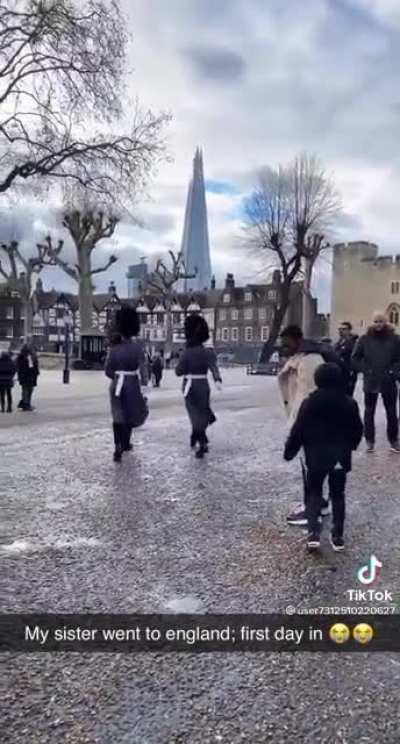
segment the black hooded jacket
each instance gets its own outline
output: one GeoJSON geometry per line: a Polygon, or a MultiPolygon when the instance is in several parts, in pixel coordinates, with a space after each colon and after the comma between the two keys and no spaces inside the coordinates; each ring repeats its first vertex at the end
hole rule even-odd
{"type": "Polygon", "coordinates": [[[357,449],[361,441],[363,433],[363,427],[357,403],[340,388],[336,389],[317,389],[303,401],[286,443],[284,454],[285,460],[291,460],[304,448],[307,468],[314,471],[329,472],[339,463],[347,473],[352,467],[351,457],[352,451],[357,449]]]}
{"type": "Polygon", "coordinates": [[[371,326],[367,333],[358,340],[352,355],[352,366],[355,371],[363,373],[364,377],[364,391],[368,393],[379,393],[388,386],[393,385],[400,375],[400,339],[390,327],[379,333],[371,326]]]}

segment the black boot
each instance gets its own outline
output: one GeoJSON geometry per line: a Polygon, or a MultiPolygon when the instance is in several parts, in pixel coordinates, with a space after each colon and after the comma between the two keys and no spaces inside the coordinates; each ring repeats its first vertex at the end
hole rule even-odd
{"type": "Polygon", "coordinates": [[[198,436],[199,448],[196,453],[196,457],[199,459],[203,458],[205,453],[208,451],[207,442],[208,441],[206,436],[204,432],[203,432],[198,436]]]}
{"type": "Polygon", "coordinates": [[[123,443],[123,433],[124,427],[120,424],[113,424],[114,441],[115,447],[113,458],[115,462],[121,462],[122,458],[122,454],[124,450],[123,443]]]}
{"type": "Polygon", "coordinates": [[[191,449],[194,449],[196,445],[197,441],[197,435],[193,432],[190,437],[190,445],[191,449]]]}
{"type": "Polygon", "coordinates": [[[126,426],[124,428],[124,448],[123,446],[124,451],[128,452],[133,450],[133,446],[131,442],[132,427],[126,426]]]}

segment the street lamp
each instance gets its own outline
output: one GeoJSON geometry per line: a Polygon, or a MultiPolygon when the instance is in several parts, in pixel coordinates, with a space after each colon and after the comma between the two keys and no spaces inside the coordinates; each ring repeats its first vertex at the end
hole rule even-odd
{"type": "Polygon", "coordinates": [[[63,382],[65,384],[69,384],[70,380],[69,356],[69,324],[67,320],[64,327],[65,331],[64,353],[65,355],[64,359],[63,382]]]}

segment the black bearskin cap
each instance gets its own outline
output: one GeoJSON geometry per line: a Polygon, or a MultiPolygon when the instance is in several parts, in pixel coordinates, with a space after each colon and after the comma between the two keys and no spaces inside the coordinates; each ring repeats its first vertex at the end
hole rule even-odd
{"type": "Polygon", "coordinates": [[[315,372],[314,377],[315,383],[318,388],[326,389],[327,388],[340,388],[343,384],[344,380],[342,372],[339,366],[333,363],[326,363],[318,366],[315,372]]]}
{"type": "Polygon", "coordinates": [[[185,336],[188,344],[193,345],[205,343],[209,338],[209,329],[207,323],[204,318],[197,314],[190,314],[185,320],[185,336]]]}
{"type": "Polygon", "coordinates": [[[138,336],[140,329],[140,324],[139,317],[135,309],[130,307],[123,307],[116,312],[115,321],[115,328],[116,332],[121,334],[125,338],[130,338],[133,336],[138,336]]]}

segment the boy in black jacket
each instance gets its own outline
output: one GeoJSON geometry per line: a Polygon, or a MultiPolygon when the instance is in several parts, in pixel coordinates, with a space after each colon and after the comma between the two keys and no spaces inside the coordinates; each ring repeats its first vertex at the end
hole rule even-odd
{"type": "Polygon", "coordinates": [[[320,548],[321,521],[320,516],[323,483],[328,476],[330,497],[332,502],[333,528],[331,535],[331,543],[334,551],[344,550],[343,532],[345,515],[345,496],[346,474],[352,470],[352,451],[357,449],[362,439],[363,427],[357,403],[345,394],[343,374],[336,364],[329,363],[320,365],[315,372],[315,381],[317,388],[302,404],[285,446],[284,458],[291,461],[303,446],[307,470],[307,496],[306,511],[308,523],[308,537],[307,546],[310,551],[320,548]]]}

